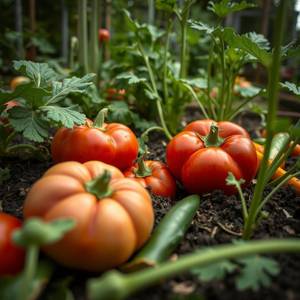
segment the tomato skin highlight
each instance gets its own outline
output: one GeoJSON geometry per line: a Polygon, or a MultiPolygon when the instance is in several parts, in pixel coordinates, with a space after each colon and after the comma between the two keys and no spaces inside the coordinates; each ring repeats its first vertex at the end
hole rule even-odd
{"type": "Polygon", "coordinates": [[[154,194],[165,197],[174,197],[176,192],[176,183],[167,166],[163,162],[155,161],[148,160],[144,162],[147,168],[149,168],[152,172],[151,176],[141,177],[136,177],[135,171],[138,167],[137,163],[131,167],[124,172],[125,177],[131,178],[135,180],[141,184],[145,187],[149,187],[154,194]]]}
{"type": "Polygon", "coordinates": [[[1,212],[0,215],[0,276],[15,275],[21,271],[24,265],[25,253],[24,249],[14,244],[12,240],[12,235],[14,231],[22,226],[22,222],[18,219],[8,214],[1,212]]]}
{"type": "Polygon", "coordinates": [[[181,180],[186,189],[191,193],[196,193],[200,194],[210,192],[216,189],[221,189],[227,194],[232,194],[237,191],[234,187],[225,185],[228,172],[232,172],[237,179],[243,178],[246,182],[245,185],[249,184],[256,174],[257,170],[257,158],[255,148],[246,131],[241,127],[233,123],[225,121],[217,123],[219,131],[218,137],[223,138],[219,145],[205,146],[202,138],[208,135],[213,121],[211,120],[199,120],[191,123],[186,126],[183,131],[176,135],[168,144],[166,154],[167,163],[171,171],[177,179],[181,180]]]}
{"type": "Polygon", "coordinates": [[[138,153],[138,142],[136,137],[132,131],[127,126],[116,123],[112,123],[108,124],[104,124],[103,130],[89,125],[76,126],[72,129],[66,128],[62,128],[58,130],[53,139],[51,146],[51,151],[54,162],[73,161],[77,161],[82,163],[93,160],[98,160],[115,166],[123,170],[131,166],[137,157],[138,153]]]}
{"type": "Polygon", "coordinates": [[[41,217],[46,221],[50,221],[61,218],[73,218],[76,223],[75,228],[66,234],[62,240],[42,248],[48,255],[63,265],[72,268],[96,272],[107,270],[123,263],[138,249],[146,242],[150,235],[154,221],[154,216],[151,198],[149,194],[140,184],[133,180],[125,177],[119,169],[99,161],[90,161],[83,164],[74,161],[57,164],[51,168],[33,185],[24,202],[24,215],[26,219],[34,216],[41,217]],[[108,183],[108,187],[111,193],[98,197],[86,188],[86,183],[104,174],[105,170],[109,172],[111,177],[108,183]]]}
{"type": "Polygon", "coordinates": [[[100,42],[106,42],[110,40],[110,33],[108,29],[102,28],[100,29],[99,29],[98,33],[98,37],[100,42]]]}

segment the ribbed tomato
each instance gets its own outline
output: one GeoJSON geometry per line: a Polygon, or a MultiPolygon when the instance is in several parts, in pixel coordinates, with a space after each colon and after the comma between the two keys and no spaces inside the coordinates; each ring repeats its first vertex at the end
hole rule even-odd
{"type": "Polygon", "coordinates": [[[26,197],[24,205],[24,217],[29,218],[35,216],[40,217],[48,221],[60,218],[73,218],[76,222],[75,228],[65,235],[63,239],[56,243],[45,247],[44,251],[54,259],[66,266],[91,271],[103,271],[122,264],[138,249],[144,244],[149,237],[153,226],[154,216],[151,198],[148,192],[137,182],[124,176],[117,168],[98,161],[91,161],[83,164],[76,162],[66,162],[55,165],[46,172],[43,177],[34,184],[26,197]]]}
{"type": "Polygon", "coordinates": [[[191,123],[184,128],[184,130],[174,137],[167,146],[167,151],[166,156],[168,165],[173,174],[180,179],[187,190],[192,193],[203,193],[218,189],[225,191],[225,193],[230,194],[236,191],[234,187],[226,185],[226,179],[230,171],[238,179],[243,178],[247,185],[254,177],[257,170],[257,158],[255,148],[245,129],[231,122],[226,121],[217,123],[211,120],[199,120],[191,123]]]}

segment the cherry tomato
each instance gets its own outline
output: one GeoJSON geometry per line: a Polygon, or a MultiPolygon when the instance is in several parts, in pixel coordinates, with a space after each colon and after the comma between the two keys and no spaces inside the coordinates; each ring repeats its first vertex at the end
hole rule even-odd
{"type": "Polygon", "coordinates": [[[151,198],[147,190],[134,180],[125,177],[117,168],[98,161],[90,161],[83,164],[76,162],[66,162],[55,165],[46,172],[43,177],[34,184],[26,197],[24,205],[24,214],[25,218],[36,216],[48,221],[60,218],[73,218],[76,222],[75,228],[64,236],[61,240],[42,249],[54,259],[64,265],[69,267],[91,271],[103,271],[122,264],[138,249],[146,242],[150,235],[153,226],[154,216],[151,198]]]}
{"type": "Polygon", "coordinates": [[[100,42],[106,42],[110,40],[110,34],[109,30],[105,29],[106,28],[102,28],[100,29],[99,29],[98,33],[98,37],[100,42]]]}
{"type": "Polygon", "coordinates": [[[94,127],[90,120],[86,125],[80,126],[76,126],[72,129],[66,128],[62,128],[57,131],[52,142],[51,149],[53,159],[55,162],[72,161],[84,162],[92,160],[98,160],[115,166],[123,170],[131,166],[136,159],[138,154],[138,142],[136,137],[132,131],[127,126],[117,123],[103,124],[100,128],[94,127]]]}
{"type": "Polygon", "coordinates": [[[149,170],[151,174],[149,174],[143,177],[138,175],[137,171],[138,169],[138,164],[133,165],[133,166],[124,172],[125,177],[131,178],[137,181],[145,187],[149,187],[154,194],[165,197],[174,197],[176,190],[176,184],[174,179],[170,173],[169,169],[164,163],[157,161],[153,161],[147,160],[149,161],[143,161],[145,167],[149,170]]]}
{"type": "Polygon", "coordinates": [[[126,90],[124,89],[109,88],[106,90],[107,94],[107,99],[110,100],[123,100],[125,95],[126,95],[126,90]]]}
{"type": "Polygon", "coordinates": [[[236,192],[235,187],[226,185],[226,179],[230,171],[238,179],[243,178],[247,185],[254,177],[257,170],[257,157],[255,148],[245,129],[233,123],[224,121],[217,123],[215,127],[211,125],[215,122],[211,120],[202,120],[193,122],[186,126],[184,130],[174,137],[167,146],[167,151],[166,156],[168,165],[173,174],[180,180],[188,191],[192,193],[206,193],[219,188],[229,194],[236,192]],[[212,129],[215,133],[208,140],[209,133],[212,134],[212,129]]]}
{"type": "Polygon", "coordinates": [[[24,264],[25,250],[15,245],[12,240],[12,235],[15,230],[20,228],[22,225],[21,221],[13,216],[1,212],[0,215],[0,276],[14,275],[21,271],[24,264]]]}

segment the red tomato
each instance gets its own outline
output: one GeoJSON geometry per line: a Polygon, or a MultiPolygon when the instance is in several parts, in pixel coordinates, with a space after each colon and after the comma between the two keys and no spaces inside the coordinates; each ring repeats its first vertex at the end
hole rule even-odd
{"type": "Polygon", "coordinates": [[[97,161],[90,161],[83,164],[76,162],[66,162],[54,165],[33,185],[24,202],[24,217],[29,218],[35,216],[40,217],[47,221],[63,218],[73,218],[76,222],[76,226],[59,241],[42,248],[45,252],[57,261],[66,266],[91,271],[103,271],[117,266],[123,263],[138,249],[146,242],[150,235],[153,226],[154,216],[151,198],[148,192],[139,184],[133,180],[124,177],[120,170],[110,165],[97,161]]]}
{"type": "Polygon", "coordinates": [[[120,90],[113,88],[109,88],[106,90],[107,94],[107,99],[110,100],[123,100],[125,95],[126,95],[126,90],[124,89],[118,89],[120,90]]]}
{"type": "Polygon", "coordinates": [[[22,224],[20,220],[8,214],[0,212],[0,276],[10,275],[14,275],[21,271],[24,265],[24,261],[25,251],[17,246],[12,242],[12,235],[14,231],[22,226],[22,224]]]}
{"type": "Polygon", "coordinates": [[[138,165],[136,164],[124,172],[125,177],[131,178],[139,182],[145,187],[149,187],[154,194],[165,197],[174,197],[176,190],[176,184],[174,179],[170,173],[167,166],[163,163],[158,161],[153,161],[147,160],[149,161],[144,161],[146,168],[150,170],[151,174],[144,177],[139,177],[136,173],[137,168],[138,170],[138,165]]]}
{"type": "Polygon", "coordinates": [[[224,121],[216,123],[219,130],[216,134],[217,141],[203,141],[209,134],[213,120],[202,120],[193,122],[186,126],[184,130],[173,138],[168,145],[166,156],[168,165],[173,174],[179,179],[181,179],[183,184],[188,191],[192,193],[205,193],[217,189],[222,189],[225,193],[230,194],[236,191],[234,187],[226,185],[226,180],[229,171],[238,179],[243,178],[247,185],[254,177],[257,170],[257,157],[255,148],[246,131],[241,127],[233,123],[224,121]]]}
{"type": "Polygon", "coordinates": [[[99,41],[102,42],[102,41],[104,42],[109,41],[110,37],[110,33],[109,30],[105,29],[106,28],[101,28],[100,30],[99,28],[98,35],[99,41]]]}
{"type": "Polygon", "coordinates": [[[76,126],[72,129],[66,128],[62,128],[57,131],[52,142],[51,149],[53,159],[55,162],[72,161],[77,161],[83,163],[92,160],[98,160],[115,166],[123,170],[131,166],[136,159],[138,154],[138,142],[136,137],[132,131],[127,126],[117,123],[104,124],[100,129],[92,126],[91,120],[87,125],[76,126]]]}

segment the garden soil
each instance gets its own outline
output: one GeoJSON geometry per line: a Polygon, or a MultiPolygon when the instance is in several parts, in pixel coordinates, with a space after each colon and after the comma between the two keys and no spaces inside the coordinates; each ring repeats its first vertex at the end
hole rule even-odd
{"type": "MultiPolygon", "coordinates": [[[[208,283],[203,283],[191,274],[180,275],[159,284],[130,297],[131,300],[182,299],[198,300],[202,299],[211,300],[243,300],[247,299],[282,300],[300,300],[300,255],[291,255],[282,254],[271,257],[277,260],[280,266],[280,274],[274,277],[271,285],[267,288],[262,288],[257,291],[248,290],[241,292],[236,289],[234,278],[235,274],[228,275],[225,280],[215,281],[208,283]]],[[[176,260],[179,256],[207,246],[228,243],[240,238],[242,226],[241,204],[237,196],[225,196],[220,190],[213,193],[201,196],[200,208],[183,240],[170,259],[176,260]]],[[[269,213],[269,217],[264,219],[255,233],[254,239],[283,238],[300,237],[300,199],[288,186],[279,190],[265,207],[265,211],[269,213]]],[[[0,163],[1,167],[8,167],[10,171],[10,178],[0,187],[0,204],[3,211],[22,218],[22,205],[30,186],[53,164],[50,160],[43,162],[33,160],[1,159],[0,163]]],[[[66,282],[70,282],[70,287],[74,294],[76,300],[85,300],[85,282],[92,275],[59,267],[53,277],[56,283],[68,277],[66,282]]],[[[156,225],[175,202],[187,195],[178,183],[178,192],[175,200],[152,195],[156,218],[156,225]]],[[[154,134],[150,138],[149,147],[150,151],[149,158],[154,159],[165,160],[165,150],[166,142],[162,136],[154,134]]],[[[255,127],[255,120],[247,118],[242,121],[252,134],[255,127]]],[[[254,184],[245,190],[245,199],[251,199],[254,184]]],[[[195,120],[195,116],[191,111],[189,118],[195,120]]],[[[42,295],[39,299],[47,299],[42,295]]],[[[293,164],[293,159],[288,163],[293,164]]]]}

